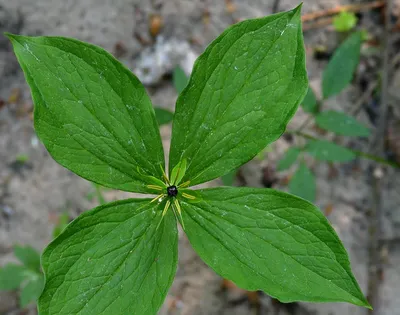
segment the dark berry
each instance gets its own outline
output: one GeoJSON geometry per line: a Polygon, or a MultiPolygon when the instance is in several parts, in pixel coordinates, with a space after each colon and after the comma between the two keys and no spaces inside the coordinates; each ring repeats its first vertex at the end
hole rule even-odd
{"type": "Polygon", "coordinates": [[[167,192],[168,196],[172,197],[176,197],[178,193],[178,191],[177,187],[173,185],[174,186],[171,186],[167,188],[167,192]]]}

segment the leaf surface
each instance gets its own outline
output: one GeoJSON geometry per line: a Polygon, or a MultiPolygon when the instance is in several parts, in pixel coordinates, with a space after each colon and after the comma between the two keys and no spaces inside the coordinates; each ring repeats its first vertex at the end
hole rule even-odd
{"type": "Polygon", "coordinates": [[[291,167],[296,161],[300,153],[301,152],[299,148],[295,147],[290,147],[285,153],[284,157],[280,160],[277,167],[278,171],[282,171],[287,169],[291,167]]]}
{"type": "Polygon", "coordinates": [[[316,122],[319,127],[326,130],[331,131],[339,135],[350,136],[368,137],[370,134],[370,130],[354,118],[353,117],[341,112],[330,110],[319,113],[316,117],[316,122]]]}
{"type": "Polygon", "coordinates": [[[135,76],[112,56],[101,48],[72,39],[57,37],[27,37],[8,34],[13,44],[15,53],[29,83],[35,107],[34,114],[34,123],[36,132],[54,159],[62,165],[84,178],[105,186],[128,191],[141,192],[148,192],[140,174],[162,178],[161,167],[164,168],[164,156],[158,126],[150,100],[143,86],[135,76]]]}
{"type": "Polygon", "coordinates": [[[197,60],[188,85],[178,98],[174,118],[169,168],[171,169],[186,157],[188,166],[183,182],[190,180],[192,186],[224,175],[250,160],[269,144],[277,139],[284,131],[289,121],[307,92],[307,77],[305,67],[305,56],[300,17],[300,6],[294,10],[258,19],[243,21],[229,28],[213,42],[197,60]]]}
{"type": "Polygon", "coordinates": [[[340,93],[343,89],[349,85],[353,78],[354,73],[359,63],[361,46],[362,42],[362,37],[360,32],[356,32],[351,35],[337,48],[323,73],[322,85],[323,95],[325,99],[340,93]]]}
{"type": "Polygon", "coordinates": [[[39,300],[40,315],[73,314],[124,315],[128,314],[145,315],[156,314],[166,295],[175,275],[177,264],[177,232],[176,221],[171,210],[164,218],[158,229],[156,228],[161,218],[163,204],[149,204],[149,199],[130,199],[104,205],[82,214],[69,225],[46,249],[41,259],[46,279],[45,289],[39,300]]]}
{"type": "Polygon", "coordinates": [[[315,158],[321,161],[338,162],[347,162],[352,160],[356,158],[356,155],[350,150],[344,147],[338,145],[332,142],[324,140],[310,140],[304,149],[315,158]]]}
{"type": "Polygon", "coordinates": [[[369,307],[352,273],[347,253],[335,232],[318,208],[306,201],[288,194],[268,189],[238,188],[225,187],[225,188],[198,190],[201,202],[191,203],[182,201],[182,212],[187,234],[192,245],[201,258],[222,277],[234,281],[238,286],[247,290],[262,290],[283,302],[301,301],[326,302],[342,301],[369,307]]]}
{"type": "Polygon", "coordinates": [[[289,183],[289,191],[290,193],[305,199],[311,202],[315,202],[316,196],[316,180],[314,175],[305,163],[301,163],[299,167],[293,175],[289,183]]]}

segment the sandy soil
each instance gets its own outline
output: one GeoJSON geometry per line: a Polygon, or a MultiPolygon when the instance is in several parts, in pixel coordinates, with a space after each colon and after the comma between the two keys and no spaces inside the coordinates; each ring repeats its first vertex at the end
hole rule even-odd
{"type": "MultiPolygon", "coordinates": [[[[101,46],[115,54],[132,69],[141,69],[143,60],[141,53],[144,49],[154,51],[156,46],[149,32],[149,17],[155,14],[163,17],[164,25],[158,36],[165,43],[176,41],[189,49],[185,55],[177,46],[179,57],[170,57],[170,68],[162,69],[163,75],[179,64],[189,72],[193,58],[228,25],[240,19],[271,14],[273,0],[233,1],[235,10],[228,11],[224,1],[158,0],[81,0],[56,1],[48,0],[0,0],[0,34],[5,31],[33,35],[58,35],[75,37],[101,46]]],[[[0,265],[13,260],[12,244],[29,244],[41,251],[50,240],[53,227],[58,215],[67,210],[72,218],[97,205],[97,200],[88,200],[87,196],[93,191],[93,186],[55,163],[34,134],[31,117],[32,104],[29,91],[8,42],[0,35],[0,99],[7,103],[0,109],[0,265]],[[22,154],[30,156],[28,162],[21,165],[15,162],[17,156],[22,154]]],[[[178,273],[160,314],[200,315],[235,314],[319,314],[358,315],[365,314],[365,310],[346,304],[312,304],[304,303],[282,306],[263,294],[251,295],[237,288],[223,289],[223,281],[197,257],[184,234],[180,230],[178,273]]],[[[353,163],[331,167],[325,164],[310,163],[318,178],[318,205],[324,210],[331,209],[328,217],[339,234],[350,254],[355,275],[365,292],[367,284],[368,250],[368,214],[370,198],[369,163],[363,159],[353,163]]],[[[395,241],[400,238],[400,197],[398,190],[400,179],[398,171],[390,170],[385,174],[384,201],[384,233],[386,261],[381,295],[382,315],[400,315],[400,243],[395,241]]],[[[275,174],[275,165],[291,142],[283,138],[275,143],[263,159],[255,159],[242,168],[240,183],[262,188],[267,166],[277,179],[276,188],[287,189],[284,183],[293,170],[275,174]]],[[[318,90],[325,61],[317,61],[311,56],[314,45],[324,45],[330,49],[336,46],[340,38],[327,27],[304,33],[308,50],[308,70],[312,86],[318,90]]],[[[176,97],[170,78],[164,76],[161,80],[147,86],[154,103],[173,109],[176,97]]],[[[327,107],[348,111],[360,94],[359,86],[355,85],[327,103],[327,107]]],[[[0,314],[23,314],[17,307],[16,293],[0,293],[0,314]]],[[[307,0],[304,4],[304,13],[331,7],[349,1],[307,0]]],[[[360,150],[369,150],[370,140],[356,141],[348,144],[360,150]]],[[[125,198],[132,194],[106,191],[106,200],[125,198]]],[[[170,126],[163,126],[161,130],[166,151],[170,140],[170,126]]],[[[280,10],[291,9],[299,3],[295,0],[282,0],[280,10]]],[[[300,125],[306,116],[300,109],[293,121],[292,125],[300,125]]],[[[358,118],[375,128],[362,110],[358,118]]],[[[28,314],[36,314],[32,306],[28,314]]],[[[206,185],[220,184],[216,181],[206,185]]]]}

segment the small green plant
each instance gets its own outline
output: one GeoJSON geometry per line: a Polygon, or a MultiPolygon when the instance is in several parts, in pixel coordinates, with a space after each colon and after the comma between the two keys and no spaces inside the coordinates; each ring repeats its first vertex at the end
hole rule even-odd
{"type": "Polygon", "coordinates": [[[306,93],[308,86],[299,8],[259,19],[247,20],[230,27],[209,46],[196,62],[189,82],[178,98],[174,115],[168,176],[165,171],[164,153],[154,110],[142,84],[132,73],[101,48],[72,39],[56,37],[27,37],[8,34],[31,89],[35,105],[34,120],[36,132],[55,160],[77,174],[100,185],[126,191],[157,195],[150,198],[121,200],[103,205],[80,215],[47,247],[42,256],[42,265],[46,279],[45,289],[39,300],[39,314],[130,314],[143,315],[156,314],[163,301],[174,278],[177,266],[178,246],[177,221],[181,224],[192,245],[203,260],[221,276],[248,290],[262,290],[283,302],[302,301],[326,302],[343,301],[370,308],[352,273],[347,253],[335,232],[319,209],[307,201],[289,194],[269,189],[226,187],[194,190],[189,187],[226,175],[251,159],[282,134],[306,93]]]}
{"type": "Polygon", "coordinates": [[[347,32],[353,29],[356,25],[358,20],[356,16],[353,12],[341,11],[339,14],[334,17],[333,21],[333,25],[336,31],[341,32],[347,32]]]}
{"type": "Polygon", "coordinates": [[[29,304],[37,300],[42,292],[44,285],[44,277],[40,268],[40,254],[33,248],[29,246],[17,246],[14,247],[14,256],[23,264],[18,264],[10,263],[1,268],[0,269],[0,290],[5,291],[19,290],[19,304],[21,308],[25,308],[29,304]]]}
{"type": "MultiPolygon", "coordinates": [[[[302,103],[303,110],[311,115],[306,121],[306,125],[312,119],[319,128],[341,136],[362,137],[368,137],[371,131],[354,118],[342,112],[324,109],[323,101],[330,97],[338,94],[351,83],[355,71],[359,63],[362,37],[361,32],[356,32],[351,35],[338,47],[323,73],[322,87],[323,95],[323,100],[318,100],[310,86],[302,103]]],[[[306,142],[296,146],[289,148],[285,155],[279,163],[277,169],[281,171],[288,169],[294,164],[299,161],[297,170],[289,182],[289,192],[299,196],[308,200],[314,203],[316,196],[316,183],[315,176],[303,161],[303,155],[307,154],[319,161],[328,162],[347,162],[356,158],[357,153],[347,148],[326,140],[308,138],[306,142]]],[[[306,126],[303,124],[295,133],[302,137],[301,129],[306,126]]]]}
{"type": "MultiPolygon", "coordinates": [[[[30,246],[26,246],[14,245],[14,255],[22,264],[9,263],[0,269],[0,291],[10,291],[19,290],[19,307],[24,308],[29,304],[37,301],[43,290],[44,286],[44,276],[40,266],[40,255],[37,250],[30,246]]],[[[53,230],[53,238],[57,237],[63,231],[70,221],[68,213],[64,213],[59,216],[59,219],[53,230]]]]}

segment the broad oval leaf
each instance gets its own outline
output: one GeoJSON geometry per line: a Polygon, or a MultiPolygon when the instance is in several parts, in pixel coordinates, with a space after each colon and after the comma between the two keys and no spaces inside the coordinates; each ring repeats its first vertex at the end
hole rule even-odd
{"type": "Polygon", "coordinates": [[[208,181],[228,173],[254,157],[270,143],[277,139],[284,131],[288,122],[305,96],[308,84],[305,66],[305,56],[300,17],[300,7],[291,11],[257,19],[243,21],[229,28],[213,42],[197,60],[188,85],[178,98],[174,117],[169,166],[170,170],[186,157],[188,166],[183,182],[190,180],[192,185],[208,181]]]}
{"type": "Polygon", "coordinates": [[[316,124],[321,128],[326,130],[331,131],[339,135],[350,136],[368,137],[370,134],[370,130],[354,118],[341,112],[330,110],[319,113],[316,117],[316,124]]]}
{"type": "Polygon", "coordinates": [[[177,264],[177,225],[172,212],[167,213],[161,224],[157,227],[161,219],[162,205],[152,203],[147,199],[130,199],[104,205],[82,214],[69,225],[45,250],[41,258],[46,280],[45,289],[39,300],[39,311],[41,315],[72,314],[124,315],[128,314],[145,315],[156,314],[166,295],[175,275],[177,264]]]}
{"type": "Polygon", "coordinates": [[[323,73],[322,85],[323,95],[325,99],[337,94],[341,92],[352,81],[354,73],[359,63],[361,46],[362,42],[362,37],[360,32],[356,32],[351,35],[337,48],[323,73]]]}
{"type": "Polygon", "coordinates": [[[369,307],[352,273],[347,253],[335,232],[318,208],[307,201],[285,193],[267,189],[243,188],[225,188],[198,190],[201,201],[194,203],[182,201],[182,213],[186,228],[185,230],[193,247],[203,260],[221,276],[235,282],[238,286],[247,290],[262,290],[283,302],[301,301],[326,302],[342,301],[369,307]]]}
{"type": "Polygon", "coordinates": [[[318,106],[317,100],[315,95],[314,92],[311,87],[309,87],[307,93],[302,102],[302,107],[305,112],[311,113],[313,114],[317,112],[318,106]]]}
{"type": "Polygon", "coordinates": [[[305,163],[301,163],[299,167],[293,175],[290,180],[289,185],[289,191],[290,193],[305,199],[311,202],[315,202],[316,198],[316,180],[314,175],[305,163]]]}
{"type": "Polygon", "coordinates": [[[305,149],[308,153],[318,160],[322,161],[337,162],[347,162],[356,158],[356,154],[350,150],[344,147],[338,145],[332,142],[324,140],[310,140],[306,146],[305,149]]]}
{"type": "Polygon", "coordinates": [[[282,171],[287,169],[291,167],[296,161],[301,151],[299,148],[295,147],[290,147],[285,153],[283,157],[279,162],[277,167],[278,171],[282,171]]]}
{"type": "Polygon", "coordinates": [[[72,39],[57,37],[27,37],[7,34],[13,44],[15,53],[29,83],[35,107],[34,114],[34,123],[37,134],[55,160],[78,175],[102,185],[127,191],[148,192],[140,174],[162,178],[162,168],[164,168],[164,155],[158,127],[151,102],[144,88],[137,78],[111,55],[101,48],[72,39]]]}

